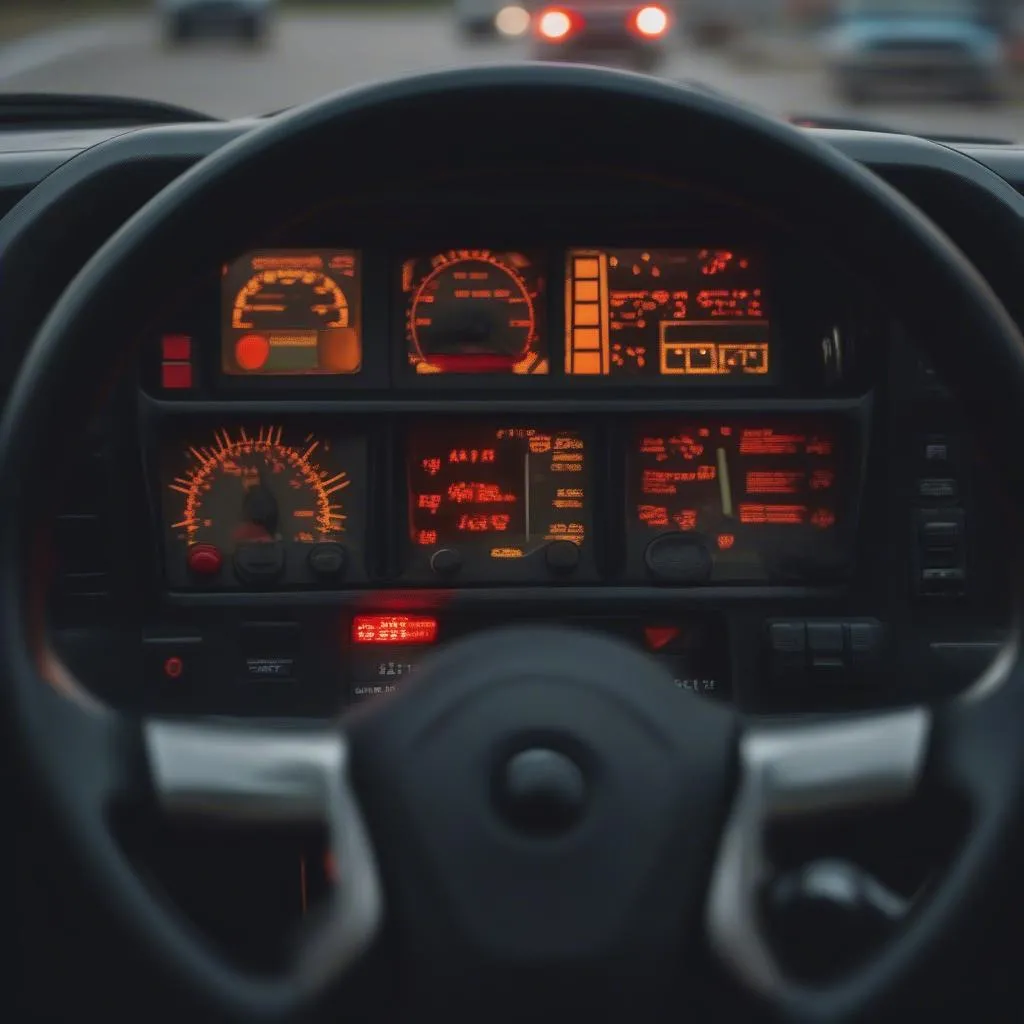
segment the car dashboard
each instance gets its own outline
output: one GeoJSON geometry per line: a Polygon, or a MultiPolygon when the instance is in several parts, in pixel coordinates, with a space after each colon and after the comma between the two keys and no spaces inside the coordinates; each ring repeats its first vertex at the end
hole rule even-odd
{"type": "MultiPolygon", "coordinates": [[[[828,235],[816,236],[727,197],[591,180],[582,185],[522,181],[336,200],[285,222],[259,211],[225,244],[171,253],[150,271],[162,285],[163,302],[138,313],[128,295],[121,347],[129,354],[87,428],[69,435],[49,545],[51,644],[95,697],[138,713],[310,719],[333,716],[402,688],[433,649],[458,636],[517,622],[560,622],[624,637],[667,665],[678,687],[764,717],[874,708],[957,693],[996,655],[1010,622],[1003,523],[983,454],[973,448],[954,402],[860,268],[841,262],[828,235]]],[[[0,298],[12,343],[3,354],[4,388],[46,311],[91,253],[163,185],[256,122],[0,140],[1,245],[9,255],[0,298]],[[40,246],[53,255],[47,275],[30,272],[40,246]]],[[[1024,153],[1011,147],[952,147],[901,136],[822,130],[814,133],[878,172],[941,225],[984,274],[1018,321],[1024,323],[1018,280],[1024,248],[1024,153]]],[[[200,843],[196,857],[137,836],[194,914],[236,952],[252,943],[251,914],[225,910],[224,891],[194,886],[195,863],[232,865],[238,849],[200,843]]],[[[314,839],[267,853],[254,886],[301,861],[301,907],[330,875],[314,839]]],[[[275,933],[280,915],[263,905],[261,935],[275,933]]]]}

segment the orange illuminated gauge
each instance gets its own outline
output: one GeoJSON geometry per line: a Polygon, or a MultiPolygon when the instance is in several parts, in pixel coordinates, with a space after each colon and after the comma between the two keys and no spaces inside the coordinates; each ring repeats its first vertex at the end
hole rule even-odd
{"type": "Polygon", "coordinates": [[[406,305],[405,338],[409,365],[419,374],[547,374],[550,366],[543,328],[543,278],[530,258],[520,253],[498,253],[483,249],[452,250],[426,259],[410,259],[402,265],[402,287],[406,305]]]}
{"type": "Polygon", "coordinates": [[[264,583],[315,581],[341,577],[349,568],[354,517],[359,522],[362,509],[349,500],[362,475],[363,448],[358,442],[334,442],[299,429],[290,437],[282,426],[237,427],[233,429],[217,428],[205,442],[168,447],[164,461],[164,504],[170,538],[169,571],[176,582],[219,582],[254,586],[264,583]]]}
{"type": "Polygon", "coordinates": [[[222,362],[225,373],[236,375],[273,375],[353,374],[361,368],[361,351],[358,254],[350,251],[328,252],[272,251],[248,254],[225,269],[225,330],[222,362]]]}
{"type": "Polygon", "coordinates": [[[647,564],[654,573],[663,571],[651,561],[663,549],[677,555],[681,545],[690,553],[702,553],[707,576],[694,582],[781,582],[826,577],[846,562],[846,545],[852,535],[852,514],[849,505],[849,453],[840,422],[815,418],[787,421],[752,417],[748,419],[650,423],[642,426],[635,436],[629,476],[631,543],[650,553],[647,564]]]}
{"type": "Polygon", "coordinates": [[[567,254],[565,373],[576,376],[599,376],[697,383],[763,384],[771,381],[772,361],[764,266],[758,253],[696,248],[690,249],[573,249],[567,254]]]}

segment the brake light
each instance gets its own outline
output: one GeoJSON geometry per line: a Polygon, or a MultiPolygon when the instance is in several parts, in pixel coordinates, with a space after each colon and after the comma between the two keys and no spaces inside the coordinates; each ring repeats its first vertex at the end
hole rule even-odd
{"type": "Polygon", "coordinates": [[[540,36],[549,41],[556,42],[566,39],[573,31],[579,27],[579,18],[571,12],[560,8],[549,8],[541,12],[537,20],[537,31],[540,36]]]}
{"type": "Polygon", "coordinates": [[[631,21],[633,28],[638,34],[647,38],[659,38],[667,33],[669,26],[669,15],[665,9],[656,5],[650,5],[639,8],[634,14],[631,21]]]}

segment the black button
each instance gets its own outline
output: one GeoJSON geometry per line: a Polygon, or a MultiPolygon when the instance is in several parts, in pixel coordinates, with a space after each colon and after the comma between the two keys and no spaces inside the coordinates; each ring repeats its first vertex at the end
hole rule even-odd
{"type": "Polygon", "coordinates": [[[279,542],[256,542],[239,545],[234,556],[234,566],[240,581],[250,585],[259,585],[276,581],[283,572],[285,563],[284,546],[279,542]]]}
{"type": "Polygon", "coordinates": [[[808,644],[811,654],[811,666],[817,672],[838,672],[844,668],[845,638],[843,624],[838,622],[809,622],[807,626],[808,644]]]}
{"type": "Polygon", "coordinates": [[[560,752],[545,748],[534,748],[519,753],[510,758],[498,775],[495,790],[496,805],[506,821],[522,831],[537,834],[560,833],[573,825],[581,816],[586,806],[587,788],[583,772],[571,758],[560,752]]]}
{"type": "Polygon", "coordinates": [[[335,543],[322,543],[314,546],[308,555],[308,562],[311,572],[320,579],[326,581],[339,579],[344,575],[347,561],[347,550],[343,545],[335,543]]]}
{"type": "Polygon", "coordinates": [[[936,521],[923,522],[921,526],[921,542],[927,549],[953,547],[959,543],[961,534],[960,525],[957,521],[936,521]]]}
{"type": "Polygon", "coordinates": [[[652,575],[662,580],[683,583],[703,583],[710,579],[713,565],[711,555],[705,543],[698,538],[671,534],[654,539],[648,546],[645,553],[645,561],[652,575]]]}
{"type": "Polygon", "coordinates": [[[960,554],[956,548],[948,547],[927,547],[922,556],[922,567],[927,568],[957,568],[960,563],[960,554]]]}
{"type": "Polygon", "coordinates": [[[769,643],[772,653],[772,673],[778,682],[797,681],[807,669],[807,633],[806,624],[801,621],[771,623],[769,627],[769,643]]]}
{"type": "Polygon", "coordinates": [[[850,622],[846,626],[850,663],[855,667],[864,667],[876,661],[880,653],[883,639],[883,628],[880,622],[870,620],[850,622]]]}
{"type": "Polygon", "coordinates": [[[567,574],[572,572],[579,564],[581,556],[579,546],[573,542],[564,540],[549,543],[545,550],[545,558],[548,569],[553,573],[560,574],[567,574]]]}
{"type": "Polygon", "coordinates": [[[921,585],[922,591],[926,596],[945,597],[954,597],[959,596],[964,592],[965,580],[966,575],[963,569],[955,568],[925,568],[921,574],[921,585]]]}
{"type": "Polygon", "coordinates": [[[843,624],[838,622],[812,622],[807,623],[808,646],[813,654],[830,655],[841,655],[845,648],[843,624]]]}
{"type": "Polygon", "coordinates": [[[444,548],[435,552],[431,558],[430,563],[432,571],[438,575],[446,577],[454,576],[462,568],[462,556],[456,549],[444,548]]]}
{"type": "Polygon", "coordinates": [[[957,498],[959,491],[957,481],[951,478],[924,478],[919,481],[919,494],[922,498],[931,499],[940,499],[953,500],[957,498]]]}
{"type": "Polygon", "coordinates": [[[804,622],[780,622],[771,624],[769,631],[771,647],[776,654],[798,654],[803,655],[807,647],[807,628],[804,622]]]}
{"type": "Polygon", "coordinates": [[[291,682],[297,677],[301,637],[300,627],[294,623],[264,622],[243,625],[241,642],[242,652],[241,674],[245,682],[291,682]]]}
{"type": "Polygon", "coordinates": [[[950,457],[950,449],[947,442],[936,440],[930,440],[925,443],[923,453],[924,461],[929,464],[944,464],[948,462],[950,457]]]}

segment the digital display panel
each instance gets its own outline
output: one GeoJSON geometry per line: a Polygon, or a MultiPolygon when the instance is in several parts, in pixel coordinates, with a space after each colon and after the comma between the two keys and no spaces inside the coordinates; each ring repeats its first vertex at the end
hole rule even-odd
{"type": "Polygon", "coordinates": [[[686,534],[706,555],[708,581],[759,581],[806,580],[833,575],[847,564],[854,527],[850,496],[858,491],[848,478],[854,473],[847,425],[826,420],[780,421],[754,418],[747,420],[718,420],[651,423],[640,427],[634,435],[629,471],[628,527],[632,545],[640,554],[653,539],[669,533],[686,534]]]}
{"type": "Polygon", "coordinates": [[[404,336],[407,364],[414,374],[477,374],[548,375],[550,367],[545,323],[545,283],[539,260],[522,252],[498,252],[487,249],[458,249],[406,260],[401,267],[401,287],[405,309],[404,336]]]}
{"type": "Polygon", "coordinates": [[[225,267],[223,276],[222,371],[229,376],[283,376],[350,375],[358,373],[362,365],[361,308],[361,278],[359,253],[349,250],[311,251],[271,250],[249,253],[225,267]]]}
{"type": "Polygon", "coordinates": [[[773,369],[763,261],[757,253],[695,248],[691,249],[573,249],[567,255],[565,372],[571,376],[655,379],[738,384],[767,383],[773,369]]]}
{"type": "Polygon", "coordinates": [[[573,570],[588,539],[591,518],[588,452],[584,435],[574,430],[475,424],[428,426],[411,433],[408,444],[409,530],[412,548],[430,558],[442,551],[460,567],[514,565],[538,558],[547,561],[557,552],[558,564],[573,570]]]}

